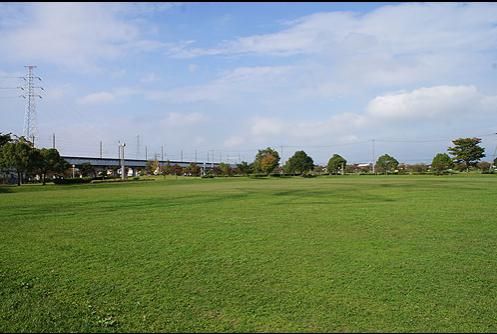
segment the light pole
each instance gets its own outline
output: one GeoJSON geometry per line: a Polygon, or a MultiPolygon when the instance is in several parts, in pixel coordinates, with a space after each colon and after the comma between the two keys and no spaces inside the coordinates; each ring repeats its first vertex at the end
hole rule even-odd
{"type": "Polygon", "coordinates": [[[120,150],[121,166],[121,179],[124,180],[125,178],[125,172],[124,155],[124,147],[127,145],[124,143],[119,143],[120,150]]]}
{"type": "Polygon", "coordinates": [[[73,163],[72,168],[72,177],[75,178],[75,166],[73,163]]]}
{"type": "MultiPolygon", "coordinates": [[[[489,169],[489,173],[491,172],[493,167],[494,167],[494,161],[496,156],[497,150],[497,146],[496,146],[492,157],[492,161],[491,161],[489,169]]],[[[496,134],[497,136],[497,133],[493,133],[496,134]]]]}
{"type": "Polygon", "coordinates": [[[372,164],[372,171],[374,175],[375,173],[375,139],[372,139],[372,159],[373,157],[372,164]]]}

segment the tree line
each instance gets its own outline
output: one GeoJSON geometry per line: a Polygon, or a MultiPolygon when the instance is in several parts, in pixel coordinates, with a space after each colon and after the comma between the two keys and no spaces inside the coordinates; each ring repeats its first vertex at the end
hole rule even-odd
{"type": "Polygon", "coordinates": [[[37,175],[41,176],[42,183],[45,184],[47,175],[61,175],[69,168],[69,164],[62,158],[57,150],[44,148],[38,149],[34,147],[33,143],[23,137],[16,137],[9,133],[5,134],[0,133],[0,168],[4,171],[14,170],[17,175],[17,184],[21,185],[27,178],[37,175]]]}
{"type": "MultiPolygon", "coordinates": [[[[484,148],[480,147],[481,138],[460,138],[453,140],[453,145],[447,149],[448,153],[438,153],[433,159],[430,166],[421,163],[409,165],[399,163],[397,159],[387,154],[380,155],[374,165],[360,166],[347,164],[347,160],[339,154],[333,154],[325,167],[315,165],[313,159],[304,151],[297,151],[280,168],[280,157],[278,152],[270,147],[258,151],[252,163],[244,162],[237,164],[235,169],[226,164],[220,164],[219,167],[214,167],[209,173],[216,176],[245,175],[253,174],[272,175],[284,174],[295,175],[308,175],[312,173],[336,175],[355,172],[368,173],[381,174],[406,173],[427,173],[429,168],[432,173],[439,174],[444,174],[453,169],[460,171],[468,171],[475,167],[483,171],[490,171],[492,164],[488,162],[480,162],[481,158],[485,157],[484,148]]],[[[162,169],[158,168],[158,161],[150,162],[150,166],[155,166],[147,171],[158,170],[162,173],[179,175],[183,174],[196,176],[201,175],[201,168],[195,164],[182,169],[178,166],[167,166],[162,169]]],[[[494,166],[497,162],[495,158],[494,166]]]]}
{"type": "MultiPolygon", "coordinates": [[[[332,154],[326,166],[316,165],[311,157],[304,151],[297,151],[280,167],[280,154],[270,147],[258,151],[253,162],[249,163],[244,161],[234,166],[224,163],[220,163],[207,171],[197,164],[193,163],[186,167],[182,167],[176,164],[172,165],[168,163],[162,165],[156,160],[148,161],[145,168],[146,174],[202,176],[206,177],[219,176],[248,175],[297,175],[308,176],[318,174],[328,174],[333,175],[350,173],[375,174],[381,174],[426,173],[430,167],[430,172],[437,174],[445,174],[454,169],[466,172],[475,167],[483,171],[493,172],[493,165],[497,164],[497,158],[491,163],[479,160],[485,157],[480,138],[459,138],[452,141],[453,145],[447,149],[447,153],[437,153],[429,166],[422,164],[416,164],[410,165],[402,164],[392,156],[386,154],[380,155],[374,165],[368,164],[347,164],[347,160],[339,154],[332,154]]],[[[61,157],[57,149],[37,148],[26,138],[0,133],[0,169],[4,172],[8,171],[17,173],[17,184],[21,185],[26,178],[32,179],[37,175],[44,185],[48,177],[61,177],[69,175],[68,171],[71,166],[61,157]]],[[[95,167],[87,163],[78,167],[82,176],[97,177],[97,171],[95,167]]],[[[102,169],[99,173],[101,177],[105,177],[110,169],[117,175],[117,166],[102,169]]]]}
{"type": "MultiPolygon", "coordinates": [[[[440,153],[436,154],[431,163],[431,172],[438,174],[444,174],[453,169],[467,172],[472,168],[476,167],[482,171],[494,171],[491,167],[497,163],[497,158],[492,163],[479,161],[485,156],[484,152],[484,148],[480,146],[481,138],[459,138],[452,141],[453,145],[447,149],[448,153],[440,153]]],[[[428,171],[428,166],[424,164],[418,164],[412,165],[400,164],[398,160],[387,154],[380,155],[373,166],[361,166],[347,165],[347,160],[339,154],[334,154],[329,160],[325,172],[332,175],[348,173],[358,169],[362,172],[388,174],[408,171],[422,173],[428,171]]],[[[313,159],[303,151],[298,151],[291,157],[290,157],[279,172],[294,174],[305,175],[313,171],[322,172],[324,168],[314,165],[313,159]]],[[[270,148],[259,151],[252,166],[254,172],[261,172],[268,175],[278,169],[280,157],[276,151],[270,148]]]]}

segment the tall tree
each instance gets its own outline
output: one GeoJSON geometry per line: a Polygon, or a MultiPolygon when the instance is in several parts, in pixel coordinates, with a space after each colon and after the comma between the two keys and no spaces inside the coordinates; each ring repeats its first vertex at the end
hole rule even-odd
{"type": "Polygon", "coordinates": [[[201,167],[194,163],[190,163],[190,164],[187,168],[187,173],[191,174],[193,176],[199,176],[201,172],[201,167]]]}
{"type": "Polygon", "coordinates": [[[447,154],[443,153],[438,153],[433,159],[431,166],[433,171],[437,174],[442,174],[446,172],[450,169],[454,167],[454,164],[452,159],[447,154]]]}
{"type": "Polygon", "coordinates": [[[81,165],[79,169],[80,169],[82,175],[85,176],[91,176],[96,177],[96,170],[94,166],[91,163],[87,162],[81,165]]]}
{"type": "Polygon", "coordinates": [[[347,162],[346,159],[341,156],[337,154],[335,154],[329,159],[328,163],[327,168],[329,174],[338,174],[339,170],[346,166],[347,162]]]}
{"type": "Polygon", "coordinates": [[[419,164],[412,164],[406,165],[406,170],[410,172],[419,173],[424,173],[428,170],[428,166],[426,164],[422,163],[417,163],[419,164]]]}
{"type": "Polygon", "coordinates": [[[248,162],[243,161],[239,164],[237,164],[237,169],[239,173],[243,175],[247,175],[251,173],[252,172],[252,168],[251,164],[246,163],[248,162]]]}
{"type": "Polygon", "coordinates": [[[20,139],[16,139],[3,145],[0,151],[0,162],[2,166],[8,168],[12,168],[16,170],[18,176],[17,181],[18,187],[23,183],[22,178],[25,173],[28,172],[33,165],[33,155],[32,151],[34,150],[31,143],[23,137],[18,138],[20,139]]]}
{"type": "Polygon", "coordinates": [[[227,176],[231,176],[233,171],[230,165],[225,163],[221,163],[219,164],[219,168],[220,170],[222,175],[227,176]]]}
{"type": "Polygon", "coordinates": [[[259,150],[256,156],[254,163],[254,168],[257,172],[261,172],[269,174],[278,166],[280,159],[278,152],[269,147],[263,150],[259,150]]]}
{"type": "MultiPolygon", "coordinates": [[[[11,134],[11,133],[6,134],[2,134],[0,131],[0,151],[4,145],[12,141],[11,134]]],[[[2,170],[2,166],[3,166],[1,159],[0,161],[0,171],[2,170]]],[[[0,160],[1,158],[1,153],[0,155],[0,160]]]]}
{"type": "Polygon", "coordinates": [[[176,164],[175,163],[172,167],[171,165],[171,170],[172,174],[177,175],[175,176],[179,175],[182,175],[184,171],[182,167],[180,165],[176,164]]]}
{"type": "Polygon", "coordinates": [[[485,149],[479,146],[481,139],[479,138],[459,138],[452,141],[455,146],[447,148],[449,152],[452,156],[456,163],[464,163],[467,173],[470,167],[475,165],[481,158],[485,157],[484,151],[485,149]]]}
{"type": "Polygon", "coordinates": [[[377,161],[375,167],[376,171],[383,173],[388,174],[388,172],[394,172],[397,167],[399,163],[395,158],[387,154],[383,154],[385,155],[380,156],[377,161]]]}
{"type": "Polygon", "coordinates": [[[147,174],[155,174],[156,170],[157,172],[159,168],[159,164],[158,160],[148,160],[146,163],[146,167],[145,167],[147,174]]]}
{"type": "Polygon", "coordinates": [[[289,158],[289,159],[285,165],[285,171],[292,174],[302,174],[307,172],[313,169],[314,165],[313,159],[309,156],[303,151],[296,151],[293,156],[289,158]]]}
{"type": "Polygon", "coordinates": [[[488,173],[490,171],[491,167],[492,164],[486,161],[481,161],[476,164],[476,165],[479,170],[483,173],[488,173]]]}
{"type": "Polygon", "coordinates": [[[163,166],[163,173],[166,175],[171,175],[173,172],[172,166],[171,165],[169,161],[169,160],[167,161],[165,166],[163,166]]]}
{"type": "Polygon", "coordinates": [[[11,133],[6,134],[2,134],[0,131],[0,150],[2,146],[12,141],[11,133]]]}

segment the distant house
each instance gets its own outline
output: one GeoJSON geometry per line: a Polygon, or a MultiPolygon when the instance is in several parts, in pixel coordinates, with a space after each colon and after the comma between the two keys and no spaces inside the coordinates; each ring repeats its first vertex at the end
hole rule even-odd
{"type": "Polygon", "coordinates": [[[352,165],[352,169],[354,173],[367,173],[371,171],[372,169],[372,164],[370,163],[357,163],[352,165]]]}

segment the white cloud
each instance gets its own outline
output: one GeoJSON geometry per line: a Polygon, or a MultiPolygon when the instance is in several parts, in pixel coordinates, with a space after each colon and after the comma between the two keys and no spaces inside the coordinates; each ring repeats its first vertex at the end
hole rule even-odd
{"type": "Polygon", "coordinates": [[[309,121],[305,121],[296,119],[292,120],[286,120],[281,118],[271,117],[258,117],[252,120],[252,123],[249,128],[249,133],[253,136],[268,139],[268,140],[277,136],[283,136],[291,140],[296,139],[321,139],[327,141],[342,138],[350,139],[357,137],[353,134],[357,132],[367,123],[367,119],[363,115],[351,113],[341,113],[323,120],[309,121]]]}
{"type": "Polygon", "coordinates": [[[373,90],[375,94],[387,88],[392,89],[449,84],[456,85],[472,81],[490,68],[490,64],[495,61],[493,52],[497,38],[497,6],[490,4],[462,4],[409,3],[382,7],[364,14],[349,12],[322,12],[302,17],[282,26],[281,30],[272,33],[246,36],[222,42],[209,48],[197,48],[193,40],[176,45],[176,50],[169,50],[171,55],[179,57],[259,55],[269,57],[299,55],[288,80],[291,90],[284,89],[292,97],[333,99],[373,90]]]}
{"type": "Polygon", "coordinates": [[[128,97],[135,95],[143,95],[144,91],[141,89],[133,87],[118,87],[110,91],[104,91],[91,93],[80,98],[76,101],[80,104],[98,104],[107,103],[115,101],[119,98],[123,98],[128,97]]]}
{"type": "Polygon", "coordinates": [[[145,93],[146,98],[151,100],[164,101],[175,103],[182,103],[203,102],[208,101],[225,103],[252,93],[260,93],[264,87],[275,87],[288,84],[286,78],[291,72],[292,68],[288,66],[279,66],[269,67],[256,66],[252,67],[241,67],[225,72],[216,79],[201,85],[187,86],[166,91],[153,91],[145,93]]]}
{"type": "Polygon", "coordinates": [[[383,120],[419,120],[428,121],[441,118],[450,117],[457,117],[461,114],[466,114],[474,112],[483,112],[482,103],[489,100],[479,92],[475,86],[437,86],[428,88],[421,88],[408,92],[404,92],[379,96],[370,101],[367,107],[367,111],[369,116],[383,120]]]}
{"type": "Polygon", "coordinates": [[[153,73],[148,73],[143,76],[140,80],[140,82],[145,83],[150,83],[155,82],[160,79],[159,78],[156,73],[151,72],[153,73]]]}
{"type": "Polygon", "coordinates": [[[172,126],[174,127],[191,125],[199,123],[205,120],[205,116],[201,113],[197,112],[188,113],[170,112],[165,119],[162,120],[161,124],[168,126],[172,126]]]}
{"type": "Polygon", "coordinates": [[[107,103],[111,102],[115,100],[115,96],[113,93],[107,92],[95,92],[97,93],[92,93],[85,96],[79,99],[78,98],[78,103],[83,105],[96,104],[107,103]]]}
{"type": "Polygon", "coordinates": [[[281,120],[274,118],[262,117],[258,117],[253,120],[253,124],[251,125],[250,130],[251,134],[255,136],[272,136],[281,134],[284,128],[284,124],[281,120]]]}
{"type": "Polygon", "coordinates": [[[112,72],[110,75],[113,79],[119,79],[124,78],[127,74],[127,73],[126,69],[123,68],[113,71],[112,72]]]}
{"type": "Polygon", "coordinates": [[[61,84],[63,85],[59,85],[49,86],[50,87],[45,86],[45,89],[43,97],[45,101],[49,102],[54,101],[59,101],[63,99],[73,92],[73,88],[71,85],[67,84],[61,84]]]}
{"type": "Polygon", "coordinates": [[[315,143],[324,142],[353,142],[368,136],[375,137],[381,136],[394,132],[400,137],[415,126],[419,128],[425,126],[445,128],[455,120],[460,123],[476,127],[492,118],[497,108],[497,96],[489,96],[482,93],[474,86],[434,86],[436,87],[420,88],[407,92],[392,93],[375,97],[367,105],[364,110],[356,113],[346,112],[338,113],[325,119],[310,121],[299,119],[288,119],[273,117],[257,117],[247,126],[245,131],[255,138],[269,140],[279,137],[284,137],[289,141],[307,139],[316,140],[315,143]],[[394,121],[396,127],[391,127],[394,121]]]}
{"type": "Polygon", "coordinates": [[[230,137],[224,141],[224,147],[229,148],[239,147],[241,145],[245,143],[245,139],[243,137],[239,136],[232,136],[230,137]]]}
{"type": "Polygon", "coordinates": [[[191,73],[193,73],[197,71],[198,67],[198,65],[196,64],[189,64],[188,67],[188,71],[191,73]]]}
{"type": "Polygon", "coordinates": [[[242,37],[235,40],[226,41],[216,47],[208,49],[189,47],[192,43],[184,44],[177,51],[178,56],[189,57],[205,55],[254,53],[279,55],[308,54],[325,52],[338,53],[353,53],[390,52],[394,54],[413,52],[470,48],[486,49],[493,46],[496,33],[494,26],[497,13],[497,8],[491,4],[412,4],[384,6],[366,14],[360,14],[349,12],[326,12],[309,15],[291,22],[289,28],[273,33],[242,37]]]}
{"type": "MultiPolygon", "coordinates": [[[[49,4],[26,5],[23,10],[19,10],[7,17],[0,17],[3,21],[0,27],[0,38],[2,45],[10,53],[1,55],[11,60],[34,61],[38,63],[42,62],[70,67],[74,70],[84,71],[96,69],[102,62],[122,57],[128,52],[155,50],[166,45],[159,42],[143,38],[142,27],[134,20],[124,19],[125,14],[130,15],[133,9],[139,8],[130,4],[126,6],[105,6],[93,4],[49,4]],[[18,16],[24,20],[24,24],[16,24],[7,19],[18,16]]],[[[133,12],[132,16],[139,15],[133,12]]]]}

